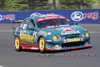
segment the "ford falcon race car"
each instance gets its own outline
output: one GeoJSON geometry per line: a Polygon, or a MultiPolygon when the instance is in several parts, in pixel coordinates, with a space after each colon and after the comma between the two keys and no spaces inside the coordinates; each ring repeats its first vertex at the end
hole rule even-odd
{"type": "Polygon", "coordinates": [[[63,16],[56,14],[41,14],[37,15],[34,15],[23,20],[23,22],[19,24],[19,25],[16,29],[15,28],[13,33],[14,35],[14,43],[16,51],[21,51],[23,49],[27,49],[40,50],[40,52],[50,51],[51,49],[51,51],[66,50],[77,49],[82,48],[91,47],[90,42],[90,36],[87,30],[82,27],[77,25],[77,24],[72,22],[67,18],[63,16]]]}

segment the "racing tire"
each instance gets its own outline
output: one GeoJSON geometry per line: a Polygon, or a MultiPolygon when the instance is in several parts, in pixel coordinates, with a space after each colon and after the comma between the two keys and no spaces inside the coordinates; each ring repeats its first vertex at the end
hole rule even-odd
{"type": "Polygon", "coordinates": [[[22,47],[20,43],[20,39],[17,37],[16,36],[14,40],[15,50],[18,52],[22,50],[22,47]]]}
{"type": "Polygon", "coordinates": [[[42,37],[40,37],[39,42],[39,48],[41,53],[44,53],[45,51],[45,39],[42,37]]]}

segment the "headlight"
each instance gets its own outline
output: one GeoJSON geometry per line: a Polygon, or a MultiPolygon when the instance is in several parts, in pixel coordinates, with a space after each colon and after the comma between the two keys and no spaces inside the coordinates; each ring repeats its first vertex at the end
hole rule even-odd
{"type": "Polygon", "coordinates": [[[82,37],[84,37],[84,34],[82,34],[82,37]]]}
{"type": "Polygon", "coordinates": [[[85,36],[88,37],[89,35],[88,31],[87,33],[86,31],[85,36]]]}
{"type": "Polygon", "coordinates": [[[62,39],[61,35],[59,38],[60,39],[62,39]]]}
{"type": "Polygon", "coordinates": [[[55,35],[53,36],[53,40],[57,40],[58,37],[55,35]]]}

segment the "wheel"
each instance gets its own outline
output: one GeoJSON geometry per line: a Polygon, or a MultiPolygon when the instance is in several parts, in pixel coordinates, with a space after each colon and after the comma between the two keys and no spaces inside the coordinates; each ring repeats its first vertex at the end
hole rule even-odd
{"type": "Polygon", "coordinates": [[[40,37],[39,42],[39,48],[41,53],[44,53],[45,51],[45,39],[42,37],[40,37]]]}
{"type": "Polygon", "coordinates": [[[21,51],[22,49],[20,42],[18,37],[15,37],[15,43],[14,41],[16,51],[21,51]]]}

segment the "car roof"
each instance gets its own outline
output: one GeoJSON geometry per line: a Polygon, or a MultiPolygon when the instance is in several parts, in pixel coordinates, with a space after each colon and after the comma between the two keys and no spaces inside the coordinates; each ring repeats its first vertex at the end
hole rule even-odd
{"type": "Polygon", "coordinates": [[[63,16],[61,15],[52,13],[50,14],[37,14],[39,15],[35,14],[31,15],[31,16],[26,18],[26,19],[30,18],[35,19],[39,18],[44,17],[57,16],[63,16]]]}

